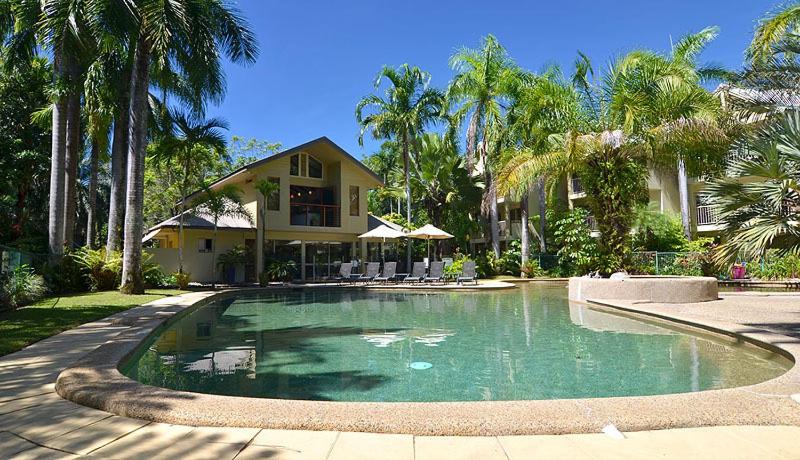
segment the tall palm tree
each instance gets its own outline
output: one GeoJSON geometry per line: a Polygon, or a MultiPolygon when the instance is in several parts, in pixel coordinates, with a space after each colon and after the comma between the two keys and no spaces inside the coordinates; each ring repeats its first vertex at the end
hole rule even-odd
{"type": "Polygon", "coordinates": [[[748,148],[748,157],[740,159],[731,165],[728,170],[729,177],[721,178],[711,183],[707,187],[723,233],[726,237],[714,257],[720,263],[731,263],[739,256],[751,259],[759,259],[772,249],[782,253],[800,254],[800,162],[800,113],[793,111],[779,115],[775,122],[762,127],[745,141],[748,148]],[[756,177],[757,181],[741,179],[756,177]]]}
{"type": "Polygon", "coordinates": [[[521,241],[522,245],[522,265],[524,266],[529,254],[528,199],[533,189],[537,189],[539,214],[539,231],[535,232],[539,243],[539,251],[543,253],[547,250],[545,239],[546,231],[546,183],[549,178],[542,176],[534,179],[518,174],[513,165],[509,167],[508,162],[523,164],[529,156],[547,153],[550,147],[549,136],[567,131],[580,122],[581,113],[579,96],[575,88],[566,81],[560,69],[556,67],[551,67],[541,75],[528,77],[516,94],[508,116],[508,122],[513,140],[513,147],[505,152],[499,162],[501,166],[496,179],[498,193],[520,200],[522,227],[521,241]]]}
{"type": "Polygon", "coordinates": [[[467,147],[467,167],[471,170],[479,163],[483,169],[486,196],[483,201],[488,204],[491,242],[495,256],[500,257],[498,216],[496,189],[493,184],[492,163],[496,160],[491,153],[499,151],[498,146],[502,143],[498,137],[502,130],[505,112],[510,105],[512,95],[523,80],[524,75],[494,36],[489,35],[484,38],[480,49],[465,48],[457,51],[450,59],[451,66],[457,73],[447,89],[447,99],[457,106],[454,113],[454,119],[462,120],[469,115],[466,143],[467,147]]]}
{"type": "MultiPolygon", "coordinates": [[[[375,139],[393,139],[401,145],[403,158],[404,182],[406,197],[406,214],[409,225],[412,219],[412,198],[410,184],[410,155],[417,138],[426,127],[441,120],[444,103],[444,96],[439,90],[428,87],[430,75],[416,67],[404,64],[397,68],[385,66],[379,73],[374,82],[375,90],[379,90],[384,81],[390,82],[383,97],[374,94],[362,98],[356,106],[356,118],[361,128],[359,136],[359,145],[363,145],[363,135],[369,131],[375,139]]],[[[408,245],[406,265],[410,267],[412,246],[408,245]]],[[[414,148],[414,157],[418,157],[418,152],[414,148]]]]}
{"type": "Polygon", "coordinates": [[[215,289],[216,277],[216,259],[218,228],[219,220],[223,217],[234,217],[243,218],[252,222],[252,217],[248,209],[242,201],[241,190],[235,186],[230,184],[217,189],[213,189],[205,185],[200,193],[193,202],[192,209],[196,211],[207,215],[211,217],[213,224],[212,261],[211,265],[212,269],[212,289],[215,289]]]}
{"type": "Polygon", "coordinates": [[[570,86],[578,94],[577,105],[569,111],[578,113],[575,123],[564,133],[547,136],[546,154],[528,148],[522,150],[522,154],[507,163],[501,177],[519,186],[530,185],[541,176],[573,174],[581,178],[592,214],[596,217],[602,238],[597,242],[601,255],[597,269],[605,274],[626,267],[628,263],[630,230],[635,208],[647,201],[646,182],[648,167],[669,152],[707,151],[712,152],[726,152],[729,146],[729,139],[724,131],[714,124],[692,117],[697,113],[693,111],[669,118],[659,111],[659,107],[681,107],[673,98],[682,100],[688,96],[683,86],[676,89],[669,77],[670,69],[656,65],[663,61],[650,58],[651,53],[635,51],[618,60],[607,74],[596,80],[590,62],[581,54],[570,86]]]}
{"type": "MultiPolygon", "coordinates": [[[[201,159],[196,153],[196,148],[207,148],[216,156],[222,158],[226,157],[226,141],[220,130],[229,128],[227,122],[219,118],[213,118],[206,120],[198,120],[191,117],[182,112],[172,110],[167,119],[168,128],[153,146],[152,157],[155,162],[168,166],[175,165],[179,166],[181,174],[178,180],[180,197],[186,197],[191,192],[190,188],[195,186],[196,169],[200,166],[197,161],[201,159]]],[[[181,200],[179,204],[178,269],[179,273],[183,273],[183,257],[185,200],[181,200]]],[[[202,161],[206,161],[206,157],[202,157],[202,161]]]]}
{"type": "Polygon", "coordinates": [[[144,159],[147,142],[148,110],[148,91],[151,81],[151,71],[177,67],[186,84],[180,88],[199,101],[208,98],[220,98],[225,91],[220,61],[221,54],[238,63],[250,63],[255,60],[258,50],[254,36],[238,10],[225,2],[214,0],[163,2],[159,0],[136,0],[138,26],[131,34],[135,47],[131,74],[129,116],[129,134],[127,164],[127,181],[122,283],[122,293],[142,293],[144,289],[141,270],[141,257],[143,228],[143,201],[144,159]]]}
{"type": "MultiPolygon", "coordinates": [[[[458,146],[449,134],[441,135],[434,133],[427,133],[421,136],[419,143],[419,158],[415,165],[411,178],[414,189],[419,194],[431,223],[437,227],[442,228],[454,202],[465,198],[469,188],[475,188],[474,177],[470,176],[465,167],[465,159],[458,151],[458,146]]],[[[436,240],[435,253],[441,256],[441,241],[436,240]]]]}
{"type": "Polygon", "coordinates": [[[796,34],[796,28],[800,23],[800,2],[795,1],[781,6],[773,12],[768,14],[760,20],[755,32],[754,36],[747,50],[748,57],[754,62],[767,62],[775,55],[775,47],[787,40],[796,41],[798,38],[796,34]]]}

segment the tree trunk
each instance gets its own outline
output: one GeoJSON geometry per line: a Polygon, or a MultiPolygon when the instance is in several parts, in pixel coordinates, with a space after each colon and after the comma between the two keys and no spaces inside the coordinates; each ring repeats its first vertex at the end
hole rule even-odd
{"type": "Polygon", "coordinates": [[[216,279],[217,274],[216,265],[217,238],[218,228],[218,217],[214,215],[213,241],[212,239],[212,286],[212,290],[216,289],[216,279]]]}
{"type": "MultiPolygon", "coordinates": [[[[48,236],[50,253],[53,261],[57,261],[63,253],[64,245],[64,195],[66,144],[66,122],[67,102],[66,97],[62,95],[57,98],[54,105],[52,116],[52,130],[51,163],[49,197],[48,236]]],[[[54,51],[54,71],[53,78],[56,85],[63,78],[64,70],[62,51],[57,47],[54,51]]]]}
{"type": "Polygon", "coordinates": [[[682,224],[686,238],[691,241],[692,239],[692,235],[691,222],[689,212],[688,180],[685,163],[682,159],[678,159],[678,183],[680,203],[681,218],[682,224]]]}
{"type": "MultiPolygon", "coordinates": [[[[407,220],[409,227],[411,224],[411,200],[410,179],[409,142],[407,133],[403,133],[403,160],[404,164],[405,186],[406,202],[407,206],[406,211],[407,220]]],[[[412,259],[412,245],[410,241],[407,242],[406,270],[410,271],[412,259]]]]}
{"type": "Polygon", "coordinates": [[[189,171],[189,159],[187,158],[183,166],[184,166],[183,175],[181,183],[181,189],[180,191],[182,198],[179,204],[179,234],[178,253],[179,273],[183,273],[183,258],[184,236],[184,224],[185,202],[186,196],[188,195],[187,186],[189,171]]]}
{"type": "Polygon", "coordinates": [[[144,163],[147,140],[148,99],[150,56],[150,44],[145,38],[138,37],[131,82],[131,90],[127,174],[126,202],[122,282],[121,292],[131,294],[144,294],[144,287],[141,263],[142,257],[143,217],[143,197],[144,163]]]}
{"type": "Polygon", "coordinates": [[[128,154],[129,104],[130,76],[126,73],[120,85],[120,92],[115,115],[111,156],[111,184],[106,248],[108,256],[121,249],[121,239],[125,213],[126,200],[127,152],[128,154]]]}
{"type": "MultiPolygon", "coordinates": [[[[67,247],[71,247],[74,243],[77,200],[78,166],[81,153],[80,145],[81,141],[81,113],[80,94],[74,87],[70,90],[74,93],[67,96],[66,154],[65,161],[66,166],[65,173],[65,189],[64,198],[65,202],[64,213],[64,242],[67,247]]],[[[72,86],[78,76],[78,72],[74,67],[70,72],[72,86]]]]}
{"type": "Polygon", "coordinates": [[[466,141],[467,145],[466,158],[466,164],[467,172],[471,174],[475,166],[475,162],[477,138],[477,128],[480,121],[479,118],[479,111],[476,109],[470,119],[466,135],[467,137],[466,141]]]}
{"type": "Polygon", "coordinates": [[[98,142],[93,139],[91,147],[90,172],[88,192],[88,206],[87,219],[86,244],[90,249],[95,247],[97,220],[97,189],[99,162],[99,158],[100,154],[98,142]]]}
{"type": "Polygon", "coordinates": [[[498,259],[501,255],[500,247],[499,224],[499,215],[497,203],[496,189],[493,183],[493,175],[489,163],[487,152],[488,145],[485,139],[481,148],[481,159],[483,163],[484,173],[485,189],[488,194],[489,210],[490,235],[492,250],[498,259]]]}
{"type": "MultiPolygon", "coordinates": [[[[528,203],[529,205],[528,191],[526,191],[520,201],[521,229],[521,267],[524,268],[528,262],[530,251],[530,234],[528,226],[528,222],[529,218],[528,213],[528,203]]],[[[526,276],[524,272],[520,275],[524,277],[526,276]]]]}
{"type": "Polygon", "coordinates": [[[545,254],[547,250],[546,243],[546,211],[547,203],[545,185],[545,178],[541,176],[538,180],[538,186],[537,186],[539,206],[539,247],[540,253],[545,254]]]}

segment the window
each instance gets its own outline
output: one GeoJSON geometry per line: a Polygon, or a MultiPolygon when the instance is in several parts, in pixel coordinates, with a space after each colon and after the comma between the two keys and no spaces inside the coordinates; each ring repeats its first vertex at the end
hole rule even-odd
{"type": "Polygon", "coordinates": [[[514,208],[510,210],[510,220],[513,222],[520,222],[521,220],[521,209],[519,208],[514,208]]]}
{"type": "Polygon", "coordinates": [[[321,179],[323,174],[322,172],[323,166],[322,168],[322,163],[313,157],[309,156],[308,171],[308,176],[312,178],[316,178],[321,179]]]}
{"type": "Polygon", "coordinates": [[[196,338],[211,338],[211,332],[212,324],[209,322],[201,322],[196,324],[196,338]]]}
{"type": "Polygon", "coordinates": [[[290,175],[300,177],[309,177],[319,179],[323,179],[323,163],[307,153],[301,153],[290,156],[290,175]]]}
{"type": "Polygon", "coordinates": [[[208,253],[212,252],[213,248],[213,240],[209,238],[201,238],[199,239],[198,240],[198,252],[204,253],[208,253]]]}
{"type": "Polygon", "coordinates": [[[349,189],[350,193],[349,194],[350,210],[349,212],[350,216],[360,216],[359,203],[360,199],[359,194],[359,187],[350,185],[349,189]]]}
{"type": "Polygon", "coordinates": [[[267,181],[277,184],[278,188],[270,194],[267,198],[267,210],[274,211],[280,211],[280,178],[276,177],[269,177],[267,181]]]}

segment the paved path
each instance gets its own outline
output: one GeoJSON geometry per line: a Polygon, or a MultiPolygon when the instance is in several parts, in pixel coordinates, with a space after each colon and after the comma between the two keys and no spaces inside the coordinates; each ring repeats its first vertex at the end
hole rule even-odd
{"type": "MultiPolygon", "coordinates": [[[[541,458],[597,459],[636,458],[705,458],[748,459],[759,458],[800,459],[800,427],[714,427],[625,433],[622,440],[605,434],[546,436],[470,437],[433,437],[363,433],[291,431],[261,429],[197,427],[161,424],[121,417],[63,400],[54,391],[54,382],[61,369],[125,329],[107,320],[87,324],[37,343],[19,352],[0,358],[0,458],[27,459],[75,458],[86,455],[109,459],[259,459],[452,459],[509,460],[541,458]]],[[[781,319],[796,320],[800,310],[800,302],[770,297],[769,302],[780,305],[781,319]]],[[[684,306],[686,314],[726,314],[724,305],[684,306]]],[[[757,308],[759,326],[769,328],[774,321],[765,308],[757,308]]],[[[748,299],[747,305],[762,304],[765,299],[748,299]]],[[[743,314],[739,308],[733,308],[727,313],[743,314]]]]}

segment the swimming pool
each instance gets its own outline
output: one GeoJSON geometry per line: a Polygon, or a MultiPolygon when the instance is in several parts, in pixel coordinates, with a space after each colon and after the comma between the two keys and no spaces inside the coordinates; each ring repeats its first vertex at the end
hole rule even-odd
{"type": "Polygon", "coordinates": [[[630,396],[681,393],[755,384],[780,375],[792,365],[788,359],[768,351],[715,336],[698,334],[664,323],[641,320],[567,301],[565,287],[523,285],[519,289],[489,292],[383,292],[341,289],[324,290],[274,291],[224,297],[193,310],[158,330],[120,367],[124,374],[145,384],[192,392],[268,398],[346,401],[492,401],[630,396]]]}

